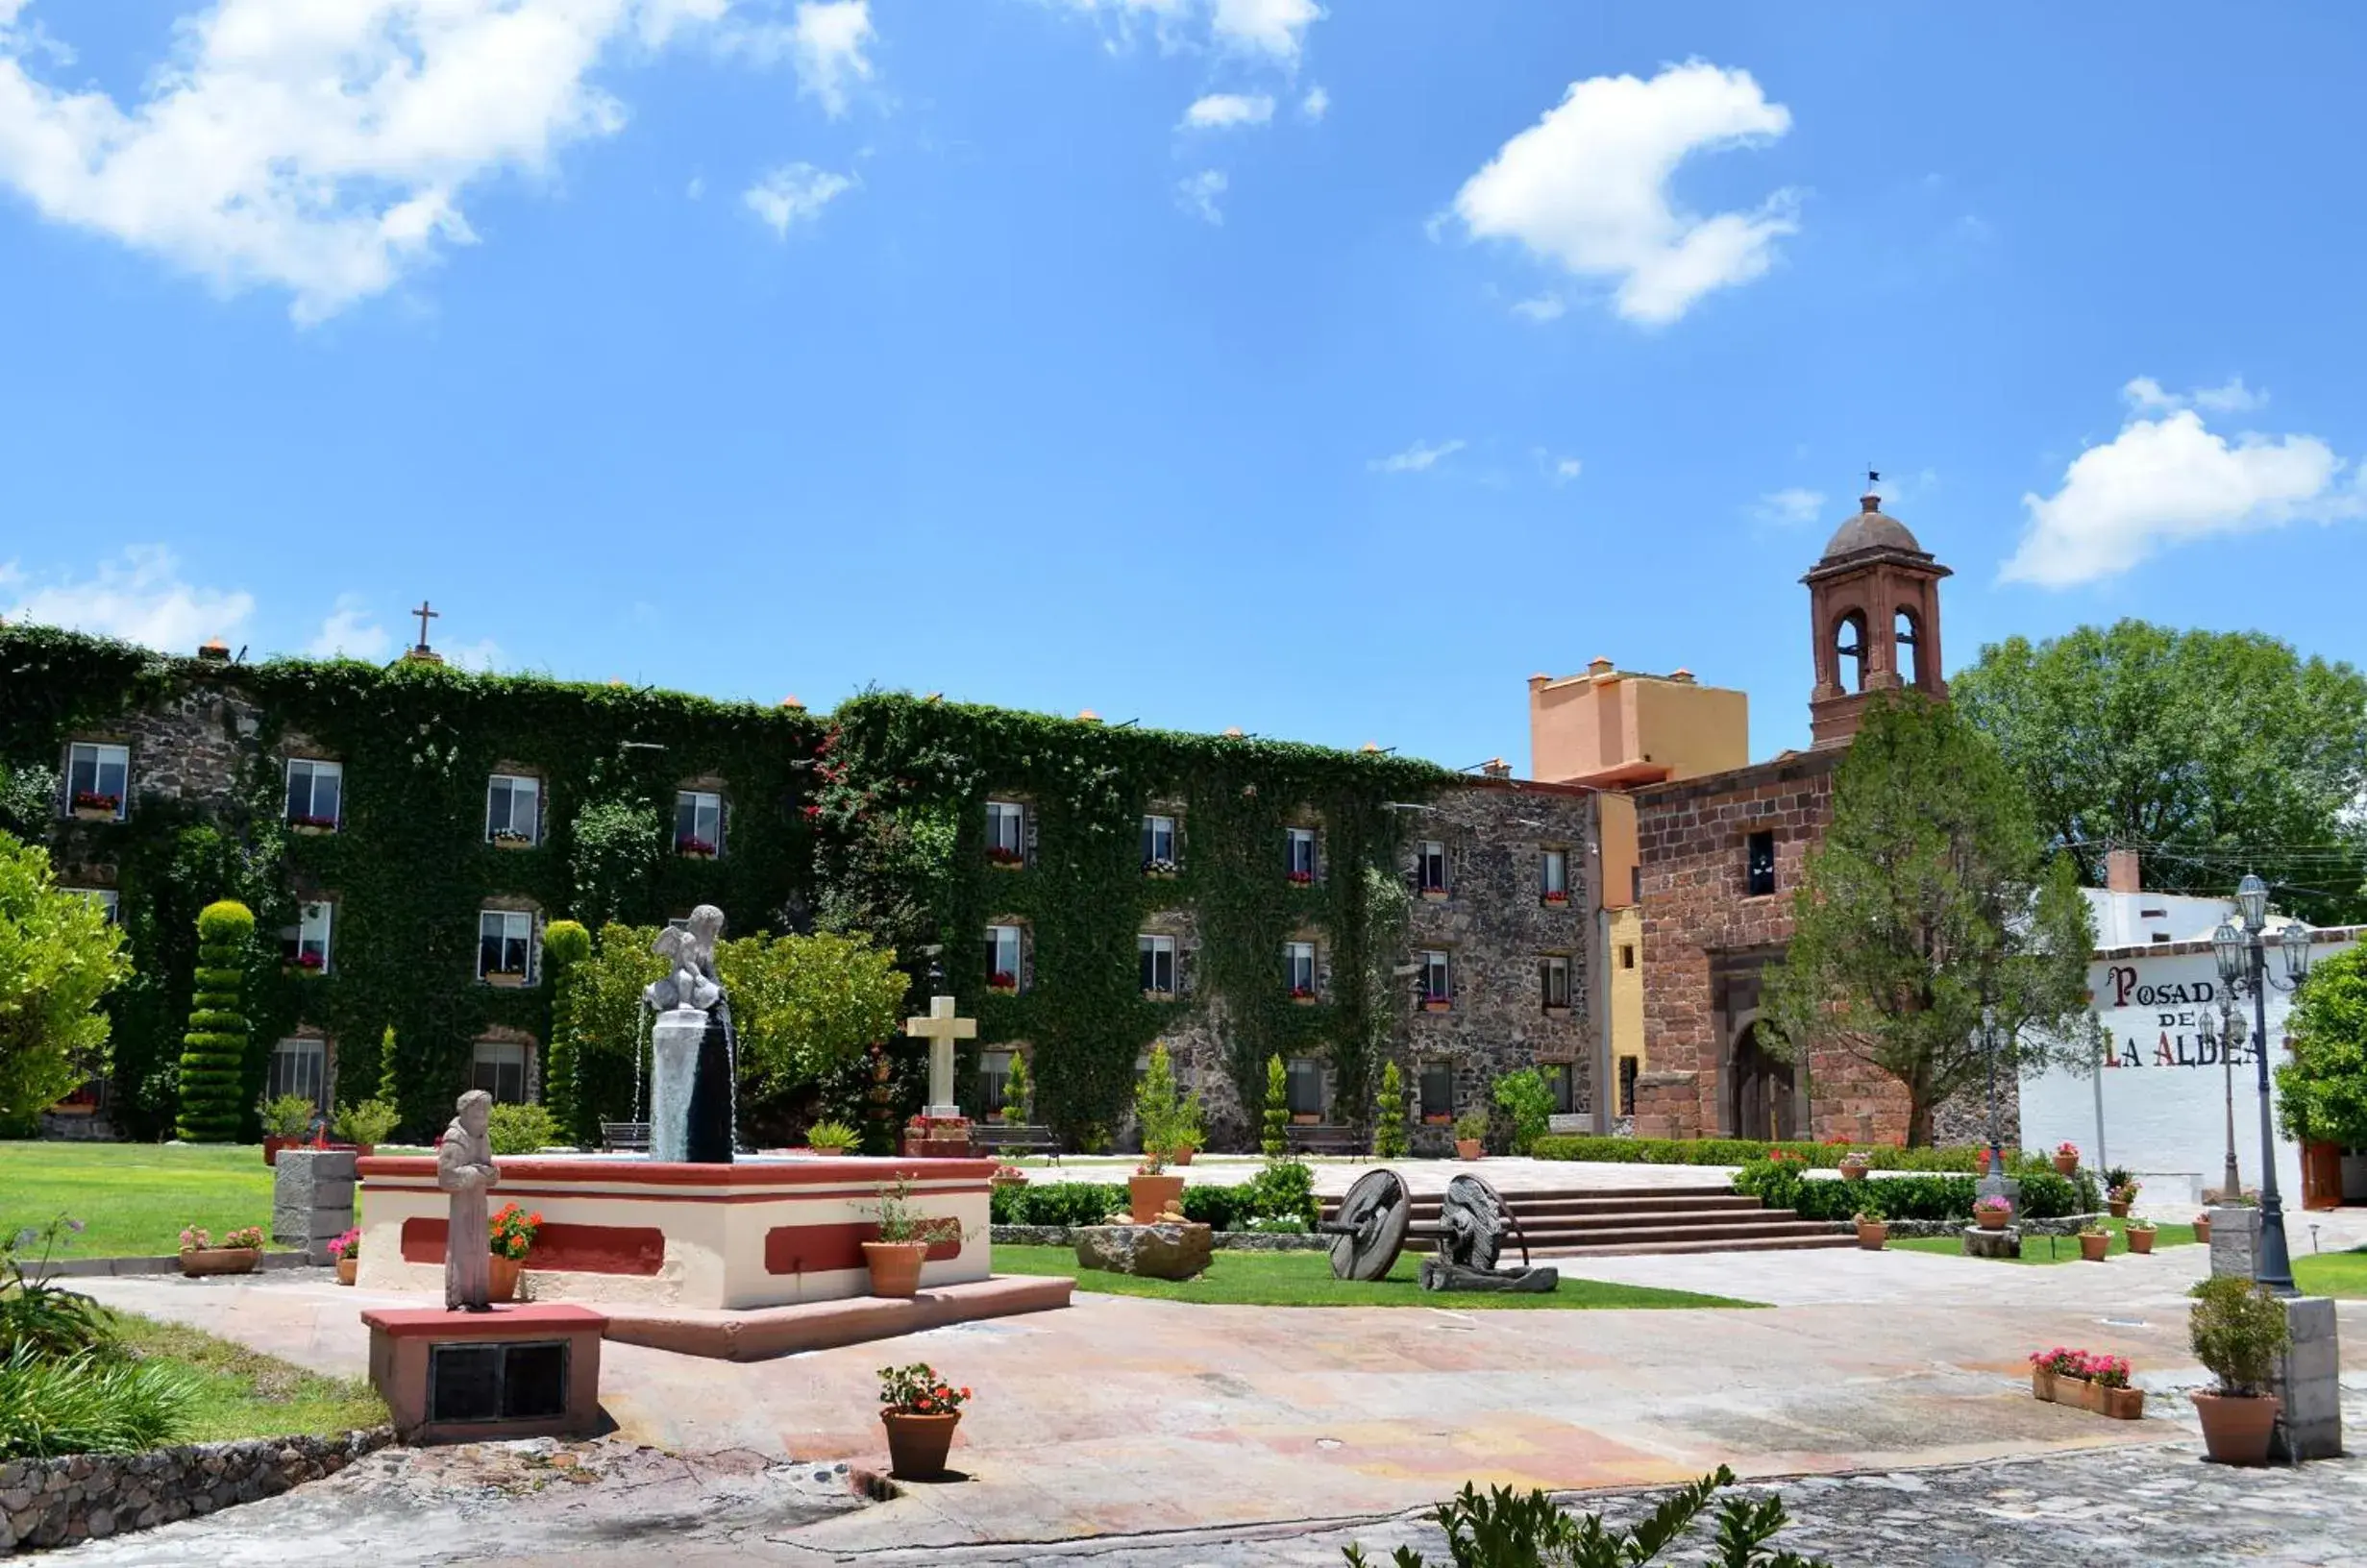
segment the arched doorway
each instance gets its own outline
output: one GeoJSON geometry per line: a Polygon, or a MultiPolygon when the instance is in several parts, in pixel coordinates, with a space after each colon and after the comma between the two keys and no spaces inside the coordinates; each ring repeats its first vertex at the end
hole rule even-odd
{"type": "Polygon", "coordinates": [[[1759,1042],[1757,1019],[1743,1022],[1733,1042],[1728,1078],[1731,1125],[1737,1138],[1790,1139],[1798,1136],[1793,1065],[1777,1059],[1759,1042]]]}

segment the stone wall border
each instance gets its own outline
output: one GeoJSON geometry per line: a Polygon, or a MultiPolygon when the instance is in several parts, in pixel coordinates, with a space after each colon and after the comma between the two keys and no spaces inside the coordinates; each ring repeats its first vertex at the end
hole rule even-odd
{"type": "Polygon", "coordinates": [[[382,1426],[333,1437],[295,1436],[169,1447],[136,1454],[89,1454],[0,1462],[0,1556],[21,1550],[66,1546],[149,1528],[270,1496],[332,1474],[394,1440],[391,1427],[382,1426]]]}

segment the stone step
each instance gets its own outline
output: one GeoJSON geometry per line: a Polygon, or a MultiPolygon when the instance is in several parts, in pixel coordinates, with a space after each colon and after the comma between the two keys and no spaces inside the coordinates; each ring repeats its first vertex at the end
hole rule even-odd
{"type": "MultiPolygon", "coordinates": [[[[1842,1237],[1855,1245],[1855,1227],[1837,1227],[1834,1223],[1799,1220],[1785,1213],[1747,1223],[1672,1226],[1657,1222],[1653,1215],[1637,1215],[1624,1225],[1587,1230],[1548,1230],[1526,1228],[1526,1241],[1532,1254],[1543,1250],[1587,1250],[1640,1244],[1699,1243],[1709,1246],[1788,1237],[1842,1237]]],[[[1437,1237],[1418,1230],[1409,1233],[1406,1244],[1409,1250],[1431,1251],[1437,1237]]],[[[1504,1253],[1517,1254],[1518,1238],[1508,1238],[1504,1253]]]]}
{"type": "Polygon", "coordinates": [[[1807,1236],[1782,1236],[1749,1239],[1733,1239],[1636,1242],[1615,1245],[1531,1251],[1534,1259],[1541,1261],[1627,1256],[1698,1254],[1845,1248],[1858,1246],[1853,1233],[1807,1236]]]}
{"type": "MultiPolygon", "coordinates": [[[[1734,1192],[1724,1185],[1623,1188],[1585,1188],[1506,1192],[1502,1195],[1517,1213],[1553,1211],[1569,1205],[1582,1208],[1655,1206],[1680,1207],[1705,1203],[1725,1206],[1751,1206],[1759,1200],[1734,1192]]],[[[1442,1202],[1441,1193],[1416,1193],[1412,1199],[1417,1213],[1437,1213],[1442,1202]]],[[[1320,1200],[1326,1215],[1336,1211],[1342,1199],[1328,1195],[1320,1200]]]]}
{"type": "MultiPolygon", "coordinates": [[[[1522,1223],[1648,1212],[1658,1213],[1729,1213],[1758,1211],[1761,1200],[1751,1196],[1722,1192],[1714,1194],[1685,1194],[1672,1197],[1606,1199],[1594,1198],[1506,1199],[1513,1213],[1522,1223]]],[[[1442,1210],[1440,1201],[1416,1198],[1411,1211],[1417,1221],[1436,1218],[1442,1210]]]]}

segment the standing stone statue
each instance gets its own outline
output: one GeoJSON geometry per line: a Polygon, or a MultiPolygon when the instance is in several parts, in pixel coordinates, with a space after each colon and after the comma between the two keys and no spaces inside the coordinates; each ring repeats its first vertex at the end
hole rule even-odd
{"type": "Polygon", "coordinates": [[[489,1143],[488,1126],[492,1096],[481,1090],[471,1090],[458,1097],[456,1116],[438,1143],[437,1184],[450,1194],[446,1246],[445,1295],[447,1311],[490,1311],[490,1243],[487,1191],[498,1183],[498,1172],[489,1143]]]}
{"type": "Polygon", "coordinates": [[[715,944],[724,924],[723,911],[709,904],[696,907],[684,926],[660,931],[652,949],[668,961],[668,975],[645,988],[642,1003],[656,1014],[652,1029],[650,1155],[657,1161],[727,1164],[733,1160],[736,1049],[729,1002],[714,968],[715,944]]]}

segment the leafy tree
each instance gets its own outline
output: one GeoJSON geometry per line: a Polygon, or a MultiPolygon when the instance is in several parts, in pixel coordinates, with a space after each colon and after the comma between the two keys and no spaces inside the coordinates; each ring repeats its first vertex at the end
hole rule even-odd
{"type": "Polygon", "coordinates": [[[2367,1147],[2367,947],[2355,947],[2315,966],[2297,998],[2288,1024],[2293,1056],[2276,1067],[2280,1116],[2285,1135],[2298,1140],[2333,1142],[2352,1148],[2367,1147]]]}
{"type": "Polygon", "coordinates": [[[1280,1056],[1275,1055],[1269,1058],[1260,1151],[1270,1159],[1278,1159],[1288,1155],[1288,1130],[1290,1123],[1286,1068],[1280,1056]]]}
{"type": "Polygon", "coordinates": [[[1009,1067],[1005,1082],[1001,1110],[1006,1123],[1025,1124],[1029,1112],[1031,1089],[1024,1056],[1015,1051],[1011,1055],[1009,1067]]]}
{"type": "Polygon", "coordinates": [[[2160,891],[2223,896],[2248,869],[2261,872],[2293,909],[2320,924],[2360,919],[2367,911],[2367,826],[2355,807],[2367,791],[2367,677],[2347,664],[2299,656],[2289,645],[2258,632],[2182,631],[2127,619],[2107,629],[2089,626],[2034,646],[2019,636],[1984,649],[1979,663],[1954,678],[1953,698],[1964,717],[1991,737],[2030,795],[2041,833],[2075,856],[2091,883],[2101,883],[2104,851],[2118,844],[2148,853],[2147,881],[2160,891]]]}
{"type": "Polygon", "coordinates": [[[1170,1053],[1164,1043],[1155,1043],[1149,1052],[1147,1069],[1135,1091],[1135,1108],[1146,1170],[1155,1175],[1177,1154],[1200,1143],[1202,1133],[1196,1097],[1178,1090],[1170,1053]]]}
{"type": "Polygon", "coordinates": [[[122,938],[92,900],[57,889],[46,850],[0,833],[0,1122],[30,1117],[56,1102],[100,1066],[109,1037],[109,1018],[97,1006],[105,992],[127,976],[129,966],[120,952],[122,938]]]}
{"type": "Polygon", "coordinates": [[[1873,703],[1835,779],[1833,821],[1794,896],[1794,932],[1785,960],[1768,971],[1762,1043],[1780,1058],[1798,1061],[1811,1050],[1837,1050],[1894,1076],[1908,1091],[1910,1144],[1929,1144],[1933,1108],[1982,1079],[1989,1062],[1980,1034],[1985,1004],[1993,1006],[2001,1036],[2001,1072],[2056,1061],[2080,1068],[2089,1062],[2083,1033],[2092,926],[2069,857],[2048,855],[2024,791],[1990,741],[1949,705],[1906,694],[1873,703]]]}
{"type": "Polygon", "coordinates": [[[225,899],[209,905],[199,913],[195,991],[180,1065],[181,1103],[177,1134],[188,1141],[232,1141],[245,1122],[243,1090],[251,1030],[242,1000],[246,966],[251,958],[255,917],[243,903],[225,899]]]}
{"type": "Polygon", "coordinates": [[[1372,1152],[1376,1159],[1402,1159],[1408,1154],[1409,1137],[1406,1123],[1407,1114],[1402,1075],[1394,1060],[1387,1063],[1383,1069],[1373,1110],[1372,1152]]]}
{"type": "Polygon", "coordinates": [[[1506,1111],[1513,1123],[1512,1149],[1516,1155],[1528,1156],[1536,1140],[1548,1131],[1553,1111],[1553,1092],[1538,1070],[1532,1067],[1506,1074],[1495,1081],[1492,1093],[1495,1103],[1506,1111]]]}
{"type": "Polygon", "coordinates": [[[587,926],[601,926],[629,915],[654,874],[663,844],[664,824],[655,806],[646,798],[622,795],[589,800],[575,816],[570,826],[569,870],[575,886],[573,909],[587,926]]]}

